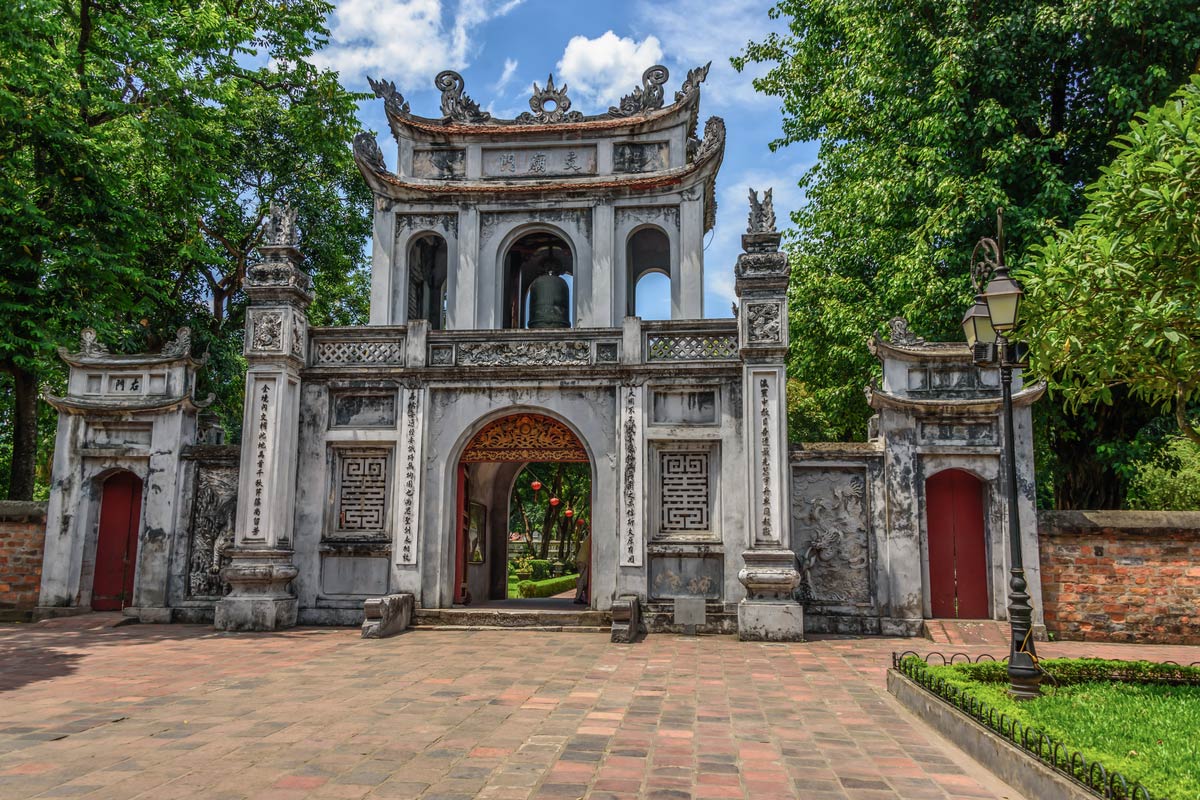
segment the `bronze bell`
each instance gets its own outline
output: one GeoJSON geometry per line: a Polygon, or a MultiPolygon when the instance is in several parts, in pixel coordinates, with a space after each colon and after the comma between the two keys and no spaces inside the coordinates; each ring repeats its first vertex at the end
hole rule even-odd
{"type": "Polygon", "coordinates": [[[528,328],[565,328],[570,327],[569,309],[570,305],[569,288],[565,280],[553,272],[535,278],[530,288],[530,314],[528,328]]]}

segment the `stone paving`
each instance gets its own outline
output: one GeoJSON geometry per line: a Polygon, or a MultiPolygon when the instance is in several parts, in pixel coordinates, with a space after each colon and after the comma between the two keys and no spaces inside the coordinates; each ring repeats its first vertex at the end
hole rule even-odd
{"type": "MultiPolygon", "coordinates": [[[[770,798],[859,799],[1010,798],[1020,797],[904,711],[884,690],[884,674],[892,649],[934,649],[924,640],[830,638],[803,644],[745,644],[728,637],[652,636],[634,645],[613,645],[602,634],[511,631],[416,631],[382,641],[363,641],[352,629],[298,629],[276,634],[226,634],[198,625],[108,627],[112,619],[94,615],[30,626],[0,626],[0,797],[177,798],[472,798],[603,799],[770,798]]],[[[1054,644],[1045,653],[1199,660],[1200,649],[1054,644]]]]}

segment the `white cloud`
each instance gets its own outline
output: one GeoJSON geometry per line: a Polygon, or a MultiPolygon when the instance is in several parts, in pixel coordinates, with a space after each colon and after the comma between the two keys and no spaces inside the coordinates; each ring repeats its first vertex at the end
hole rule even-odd
{"type": "Polygon", "coordinates": [[[641,76],[645,69],[661,61],[664,53],[656,36],[648,36],[639,42],[627,37],[618,37],[611,29],[593,40],[581,35],[570,39],[557,66],[557,83],[567,82],[571,88],[571,94],[589,101],[597,106],[606,106],[617,103],[621,97],[641,85],[641,76]]]}
{"type": "Polygon", "coordinates": [[[312,58],[317,65],[339,71],[345,83],[356,82],[367,75],[394,80],[402,91],[429,88],[433,75],[443,69],[461,70],[469,64],[473,50],[472,35],[476,29],[490,20],[505,15],[524,0],[460,0],[449,14],[441,0],[341,0],[327,23],[330,29],[330,44],[312,58]]]}
{"type": "Polygon", "coordinates": [[[732,68],[729,59],[741,52],[749,41],[759,41],[772,31],[785,31],[784,22],[769,19],[768,13],[774,0],[676,0],[670,4],[648,0],[639,0],[634,16],[639,27],[651,37],[658,37],[669,60],[673,73],[691,68],[712,61],[712,66],[704,86],[705,98],[714,107],[725,108],[749,104],[777,104],[779,100],[756,93],[751,83],[753,78],[765,74],[768,66],[750,64],[742,74],[732,68]]]}
{"type": "Polygon", "coordinates": [[[493,90],[498,93],[502,93],[512,80],[514,78],[518,63],[517,59],[506,58],[502,72],[499,78],[493,86],[493,90]]]}

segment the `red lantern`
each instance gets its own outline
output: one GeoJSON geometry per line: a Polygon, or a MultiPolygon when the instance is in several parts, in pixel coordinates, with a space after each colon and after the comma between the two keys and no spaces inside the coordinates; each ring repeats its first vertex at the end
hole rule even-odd
{"type": "Polygon", "coordinates": [[[558,506],[561,502],[559,498],[555,497],[552,497],[549,502],[551,506],[558,506]]]}
{"type": "Polygon", "coordinates": [[[574,511],[570,508],[567,508],[564,513],[565,517],[570,518],[574,515],[574,511]]]}
{"type": "Polygon", "coordinates": [[[575,520],[576,525],[580,525],[583,523],[583,519],[580,517],[575,520]]]}
{"type": "Polygon", "coordinates": [[[542,483],[538,480],[534,480],[531,484],[531,489],[535,492],[539,491],[542,487],[542,483]]]}

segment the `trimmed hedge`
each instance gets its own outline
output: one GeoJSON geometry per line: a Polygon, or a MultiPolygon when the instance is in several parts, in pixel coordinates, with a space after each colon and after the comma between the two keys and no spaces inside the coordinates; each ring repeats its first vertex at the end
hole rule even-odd
{"type": "MultiPolygon", "coordinates": [[[[1200,685],[1200,668],[1164,663],[1087,658],[1073,659],[1042,659],[1039,663],[1055,684],[1066,685],[1098,681],[1168,684],[1200,685]]],[[[998,661],[983,661],[972,664],[955,664],[953,668],[967,679],[987,683],[1007,683],[1007,663],[998,661]]]]}
{"type": "Polygon", "coordinates": [[[574,589],[579,575],[568,575],[562,577],[539,581],[522,581],[517,584],[518,595],[522,598],[546,598],[574,589]]]}

